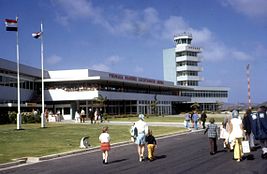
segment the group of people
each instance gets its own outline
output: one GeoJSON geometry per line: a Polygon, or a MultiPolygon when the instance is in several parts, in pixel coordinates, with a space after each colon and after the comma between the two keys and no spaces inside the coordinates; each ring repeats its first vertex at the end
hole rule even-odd
{"type": "Polygon", "coordinates": [[[55,115],[51,110],[49,112],[48,109],[45,109],[44,115],[45,117],[46,122],[49,122],[49,118],[54,118],[55,123],[56,122],[60,122],[62,119],[63,118],[60,112],[60,110],[57,111],[55,115]]]}
{"type": "Polygon", "coordinates": [[[185,114],[185,127],[189,129],[190,129],[190,127],[195,129],[197,130],[200,126],[198,125],[201,125],[204,130],[207,127],[205,126],[206,122],[207,116],[205,111],[202,112],[200,116],[199,115],[197,111],[194,111],[192,114],[188,113],[185,114]],[[190,125],[191,122],[191,127],[190,125]]]}
{"type": "Polygon", "coordinates": [[[208,124],[206,129],[204,133],[208,132],[209,143],[210,147],[210,154],[213,155],[217,152],[217,144],[216,140],[219,138],[223,140],[224,148],[228,151],[234,151],[233,158],[238,162],[242,160],[244,156],[244,153],[248,153],[250,150],[252,151],[256,150],[255,140],[258,140],[260,145],[262,149],[262,153],[261,157],[264,159],[267,159],[267,123],[266,108],[263,106],[258,109],[257,113],[252,113],[249,108],[241,119],[238,110],[233,110],[230,116],[226,117],[219,128],[215,123],[215,119],[210,117],[210,124],[208,124]],[[249,150],[246,152],[244,152],[245,147],[241,145],[245,139],[249,144],[249,150]]]}
{"type": "MultiPolygon", "coordinates": [[[[138,158],[140,162],[144,161],[145,157],[144,158],[145,146],[147,143],[147,149],[148,159],[149,161],[153,161],[155,159],[154,152],[157,145],[157,143],[155,138],[152,133],[152,129],[148,129],[148,125],[147,124],[144,120],[144,116],[143,114],[139,114],[139,120],[133,124],[133,125],[130,130],[133,140],[137,146],[138,158]]],[[[102,152],[103,164],[107,164],[108,163],[108,159],[110,147],[111,138],[108,132],[108,127],[106,126],[102,128],[102,132],[99,137],[100,145],[101,143],[100,148],[102,152]]]]}
{"type": "MultiPolygon", "coordinates": [[[[101,122],[103,122],[103,113],[102,115],[101,110],[97,109],[94,112],[90,107],[89,112],[88,114],[91,122],[91,124],[95,124],[101,122]]],[[[86,118],[86,114],[83,108],[80,113],[79,113],[78,109],[75,113],[75,122],[77,123],[81,122],[79,123],[85,123],[86,118]]]]}
{"type": "MultiPolygon", "coordinates": [[[[210,155],[216,154],[217,150],[217,139],[223,139],[224,148],[234,152],[232,158],[238,162],[242,160],[244,156],[242,145],[242,140],[249,140],[250,150],[255,150],[255,144],[254,140],[258,140],[260,145],[262,149],[262,153],[261,157],[264,159],[267,159],[267,122],[266,107],[260,107],[256,113],[252,113],[251,110],[247,110],[242,119],[237,110],[233,110],[231,114],[224,119],[220,128],[215,123],[215,119],[210,117],[209,121],[210,123],[205,128],[205,121],[202,127],[205,129],[204,134],[208,133],[209,144],[210,148],[210,155]]],[[[137,149],[139,161],[142,162],[144,159],[145,146],[147,143],[147,149],[148,159],[151,161],[155,160],[154,151],[157,144],[155,137],[152,134],[152,130],[148,129],[148,125],[144,120],[144,115],[139,113],[139,120],[134,123],[130,131],[131,133],[132,139],[137,145],[137,149]]],[[[109,127],[105,126],[102,131],[101,135],[99,136],[99,140],[101,144],[100,148],[102,152],[103,164],[108,164],[108,153],[110,149],[110,143],[111,139],[108,133],[108,128],[109,127]]],[[[206,122],[207,115],[203,112],[203,117],[206,122]]],[[[193,113],[192,118],[197,117],[197,112],[193,113]],[[196,115],[193,117],[194,113],[196,115]]],[[[197,128],[197,126],[194,122],[194,127],[197,128]]]]}
{"type": "Polygon", "coordinates": [[[84,110],[83,108],[79,114],[79,111],[76,111],[75,114],[75,121],[76,123],[80,122],[81,123],[85,123],[86,115],[84,110]]]}

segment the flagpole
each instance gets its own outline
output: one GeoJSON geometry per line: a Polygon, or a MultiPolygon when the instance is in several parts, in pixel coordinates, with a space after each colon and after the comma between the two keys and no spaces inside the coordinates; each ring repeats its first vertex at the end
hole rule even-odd
{"type": "MultiPolygon", "coordinates": [[[[17,105],[18,109],[17,118],[17,130],[20,130],[21,128],[21,118],[20,103],[20,67],[19,63],[20,65],[19,52],[19,31],[17,31],[16,34],[16,43],[17,59],[17,105]]],[[[18,17],[16,17],[16,21],[18,21],[18,17]]]]}
{"type": "Polygon", "coordinates": [[[43,25],[41,20],[41,39],[40,37],[41,41],[41,67],[42,71],[41,69],[42,73],[41,72],[42,76],[42,107],[41,122],[41,127],[44,128],[45,128],[45,118],[44,103],[44,72],[43,57],[43,51],[44,53],[43,46],[43,25]]]}

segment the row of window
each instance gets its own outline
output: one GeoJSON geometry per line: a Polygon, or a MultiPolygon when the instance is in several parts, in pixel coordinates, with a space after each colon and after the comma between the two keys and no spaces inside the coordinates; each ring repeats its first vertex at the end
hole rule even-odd
{"type": "Polygon", "coordinates": [[[196,71],[180,71],[175,74],[178,76],[198,76],[198,72],[196,71]]]}
{"type": "MultiPolygon", "coordinates": [[[[16,78],[1,76],[0,74],[0,86],[15,87],[17,87],[17,80],[16,78]]],[[[20,84],[20,88],[25,89],[33,90],[37,88],[35,87],[34,86],[34,82],[30,81],[23,80],[23,82],[21,79],[20,84]]]]}
{"type": "Polygon", "coordinates": [[[198,81],[177,81],[177,85],[188,86],[198,86],[198,81]]]}
{"type": "Polygon", "coordinates": [[[176,65],[177,67],[182,66],[187,66],[185,65],[190,66],[198,66],[198,62],[194,61],[182,61],[180,62],[176,62],[176,65]]]}
{"type": "MultiPolygon", "coordinates": [[[[157,101],[157,105],[169,105],[172,103],[169,101],[157,101]]],[[[138,104],[144,105],[144,104],[148,105],[146,104],[150,104],[154,101],[141,100],[137,102],[139,103],[138,104]]]]}
{"type": "Polygon", "coordinates": [[[215,97],[216,98],[224,98],[228,97],[228,95],[227,91],[182,91],[181,94],[183,96],[192,97],[207,98],[215,97]]]}
{"type": "Polygon", "coordinates": [[[176,57],[186,56],[190,56],[197,57],[197,52],[187,51],[184,51],[180,52],[176,52],[176,57]]]}
{"type": "Polygon", "coordinates": [[[141,86],[127,86],[122,84],[122,85],[103,84],[89,83],[91,82],[85,83],[87,82],[79,83],[71,83],[65,82],[67,83],[47,83],[45,84],[45,88],[46,90],[53,89],[63,89],[63,90],[71,92],[72,91],[89,91],[93,90],[106,91],[122,92],[139,93],[158,94],[165,95],[179,95],[179,91],[176,89],[170,90],[172,89],[161,88],[157,87],[153,88],[150,86],[145,87],[141,86]]]}
{"type": "Polygon", "coordinates": [[[178,44],[191,44],[192,39],[187,39],[183,38],[181,39],[177,39],[176,42],[178,44]]]}

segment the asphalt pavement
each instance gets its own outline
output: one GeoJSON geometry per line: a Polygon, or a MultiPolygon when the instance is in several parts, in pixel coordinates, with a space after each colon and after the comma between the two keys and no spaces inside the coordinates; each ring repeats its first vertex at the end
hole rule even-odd
{"type": "Polygon", "coordinates": [[[108,165],[102,164],[102,155],[99,149],[95,149],[81,153],[61,157],[42,161],[40,162],[24,164],[3,169],[0,169],[0,173],[7,174],[75,174],[99,174],[120,173],[125,174],[148,173],[155,174],[159,173],[170,174],[237,174],[267,174],[267,160],[261,159],[261,149],[251,153],[254,157],[254,160],[249,160],[245,159],[241,162],[237,162],[232,159],[233,152],[225,152],[222,147],[222,142],[218,140],[218,153],[214,155],[209,154],[208,140],[207,135],[203,135],[203,131],[198,132],[192,132],[164,137],[157,138],[158,146],[155,152],[156,160],[151,162],[147,160],[139,162],[137,154],[137,149],[136,145],[127,143],[118,145],[113,145],[110,153],[108,165]]]}

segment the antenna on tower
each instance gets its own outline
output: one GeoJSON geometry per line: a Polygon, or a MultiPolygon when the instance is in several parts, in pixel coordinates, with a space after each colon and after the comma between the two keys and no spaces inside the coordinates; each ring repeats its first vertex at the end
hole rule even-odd
{"type": "Polygon", "coordinates": [[[246,67],[247,80],[248,84],[248,108],[251,109],[252,108],[251,103],[251,99],[250,84],[250,65],[249,63],[246,67]]]}

